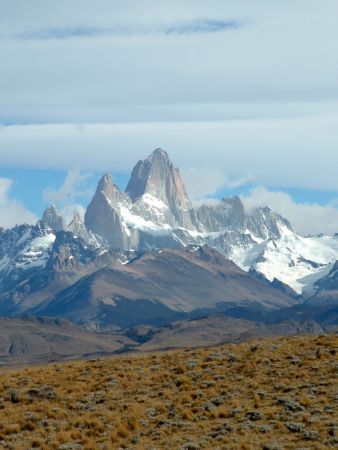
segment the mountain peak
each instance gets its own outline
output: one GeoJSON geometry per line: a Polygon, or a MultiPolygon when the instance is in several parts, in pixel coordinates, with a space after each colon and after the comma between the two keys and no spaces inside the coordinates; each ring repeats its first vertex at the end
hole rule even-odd
{"type": "Polygon", "coordinates": [[[192,225],[190,214],[192,207],[179,171],[171,162],[167,152],[162,149],[156,148],[149,157],[142,161],[138,161],[132,172],[130,180],[125,191],[134,202],[145,194],[149,194],[161,201],[168,207],[179,225],[191,229],[192,225]]]}
{"type": "Polygon", "coordinates": [[[66,227],[65,223],[62,217],[58,212],[55,205],[51,204],[52,205],[48,206],[44,212],[41,220],[42,224],[47,226],[56,232],[61,231],[65,231],[66,227]]]}
{"type": "Polygon", "coordinates": [[[51,214],[56,215],[58,214],[57,209],[55,205],[56,204],[50,204],[44,211],[43,215],[51,214]]]}
{"type": "Polygon", "coordinates": [[[73,221],[75,223],[82,222],[80,214],[78,210],[76,210],[74,214],[73,221]]]}
{"type": "Polygon", "coordinates": [[[124,196],[113,182],[111,175],[107,173],[100,180],[95,194],[87,208],[84,219],[85,228],[90,232],[92,232],[102,237],[108,242],[116,248],[124,248],[125,246],[123,238],[121,219],[119,215],[119,205],[123,200],[124,196]]]}
{"type": "Polygon", "coordinates": [[[169,156],[167,152],[161,148],[156,148],[147,159],[150,161],[151,161],[158,160],[156,161],[162,160],[171,163],[170,160],[169,156]]]}
{"type": "Polygon", "coordinates": [[[74,213],[73,219],[71,221],[68,226],[68,228],[72,231],[74,230],[72,229],[78,227],[78,226],[83,224],[83,221],[79,212],[77,209],[74,213]]]}
{"type": "Polygon", "coordinates": [[[88,239],[88,233],[86,229],[85,225],[79,212],[76,210],[74,214],[74,216],[72,220],[69,224],[68,226],[68,230],[72,232],[75,236],[78,236],[84,239],[88,239]]]}
{"type": "Polygon", "coordinates": [[[174,178],[176,172],[174,167],[168,156],[167,152],[157,147],[144,161],[140,160],[133,169],[126,191],[132,200],[135,200],[143,195],[147,193],[152,195],[167,203],[166,184],[168,178],[174,178]]]}
{"type": "Polygon", "coordinates": [[[107,199],[111,201],[113,201],[117,196],[119,197],[121,193],[120,193],[119,189],[115,183],[114,185],[111,175],[107,173],[103,175],[98,184],[96,194],[104,194],[107,199]]]}
{"type": "Polygon", "coordinates": [[[97,191],[101,192],[105,192],[110,189],[113,185],[111,174],[107,173],[103,175],[99,181],[97,189],[97,191]]]}

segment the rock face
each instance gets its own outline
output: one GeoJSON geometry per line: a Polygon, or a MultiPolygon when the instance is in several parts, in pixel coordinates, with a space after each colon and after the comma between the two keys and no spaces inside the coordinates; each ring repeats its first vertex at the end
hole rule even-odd
{"type": "Polygon", "coordinates": [[[81,218],[80,214],[76,211],[72,220],[68,225],[67,229],[71,232],[76,236],[80,237],[85,240],[89,240],[90,238],[89,234],[84,223],[81,218]]]}
{"type": "Polygon", "coordinates": [[[44,226],[49,227],[52,231],[56,232],[61,231],[65,231],[66,229],[67,228],[63,218],[58,213],[55,206],[51,204],[51,206],[47,208],[44,212],[42,217],[41,222],[44,226]]]}
{"type": "Polygon", "coordinates": [[[161,149],[156,149],[148,158],[143,161],[139,161],[134,168],[126,190],[127,193],[134,202],[145,196],[161,201],[170,212],[172,216],[171,225],[176,224],[181,227],[192,230],[196,227],[196,223],[192,206],[179,171],[171,162],[167,153],[161,149]]]}
{"type": "Polygon", "coordinates": [[[113,184],[111,176],[107,174],[102,177],[99,183],[96,192],[85,213],[85,227],[89,230],[105,239],[113,248],[128,248],[129,246],[128,240],[123,228],[122,219],[120,215],[120,207],[123,203],[123,196],[116,185],[113,184]]]}

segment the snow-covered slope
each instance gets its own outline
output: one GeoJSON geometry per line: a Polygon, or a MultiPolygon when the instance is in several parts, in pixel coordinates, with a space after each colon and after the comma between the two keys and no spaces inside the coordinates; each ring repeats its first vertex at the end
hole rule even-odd
{"type": "Polygon", "coordinates": [[[233,251],[232,258],[234,262],[247,271],[252,268],[262,273],[271,281],[276,278],[292,287],[298,294],[305,293],[309,294],[313,293],[314,285],[317,281],[329,273],[333,265],[338,258],[338,238],[326,236],[312,237],[302,237],[287,228],[283,228],[279,239],[270,239],[253,245],[247,248],[239,247],[233,251]]]}
{"type": "Polygon", "coordinates": [[[19,270],[29,270],[35,267],[43,267],[46,265],[49,255],[51,249],[55,240],[55,233],[41,222],[34,226],[23,225],[16,227],[11,230],[7,230],[0,233],[0,274],[4,275],[19,270]]]}

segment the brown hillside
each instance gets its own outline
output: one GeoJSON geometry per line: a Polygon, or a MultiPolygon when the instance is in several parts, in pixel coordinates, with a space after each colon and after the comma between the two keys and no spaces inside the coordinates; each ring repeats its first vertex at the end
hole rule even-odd
{"type": "Polygon", "coordinates": [[[41,367],[2,371],[0,375],[0,448],[27,449],[31,448],[69,450],[86,449],[244,449],[276,450],[281,449],[323,449],[336,448],[338,443],[338,407],[337,385],[338,361],[337,357],[338,335],[330,336],[282,338],[239,344],[230,344],[207,349],[182,350],[49,365],[41,367]]]}

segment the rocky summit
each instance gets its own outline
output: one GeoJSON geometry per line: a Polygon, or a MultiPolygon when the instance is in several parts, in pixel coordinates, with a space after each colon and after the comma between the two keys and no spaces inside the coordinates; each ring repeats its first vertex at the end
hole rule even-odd
{"type": "Polygon", "coordinates": [[[120,192],[109,175],[104,175],[100,181],[96,192],[86,212],[85,223],[88,230],[104,238],[110,246],[122,248],[126,250],[146,251],[157,248],[182,246],[190,244],[207,244],[218,249],[228,258],[231,254],[233,246],[246,245],[261,240],[280,238],[283,228],[293,231],[289,222],[268,208],[259,208],[247,216],[240,198],[224,199],[215,206],[203,205],[194,209],[188,196],[179,170],[175,168],[164,150],[156,149],[148,158],[137,163],[132,172],[130,180],[124,193],[120,192]]]}

